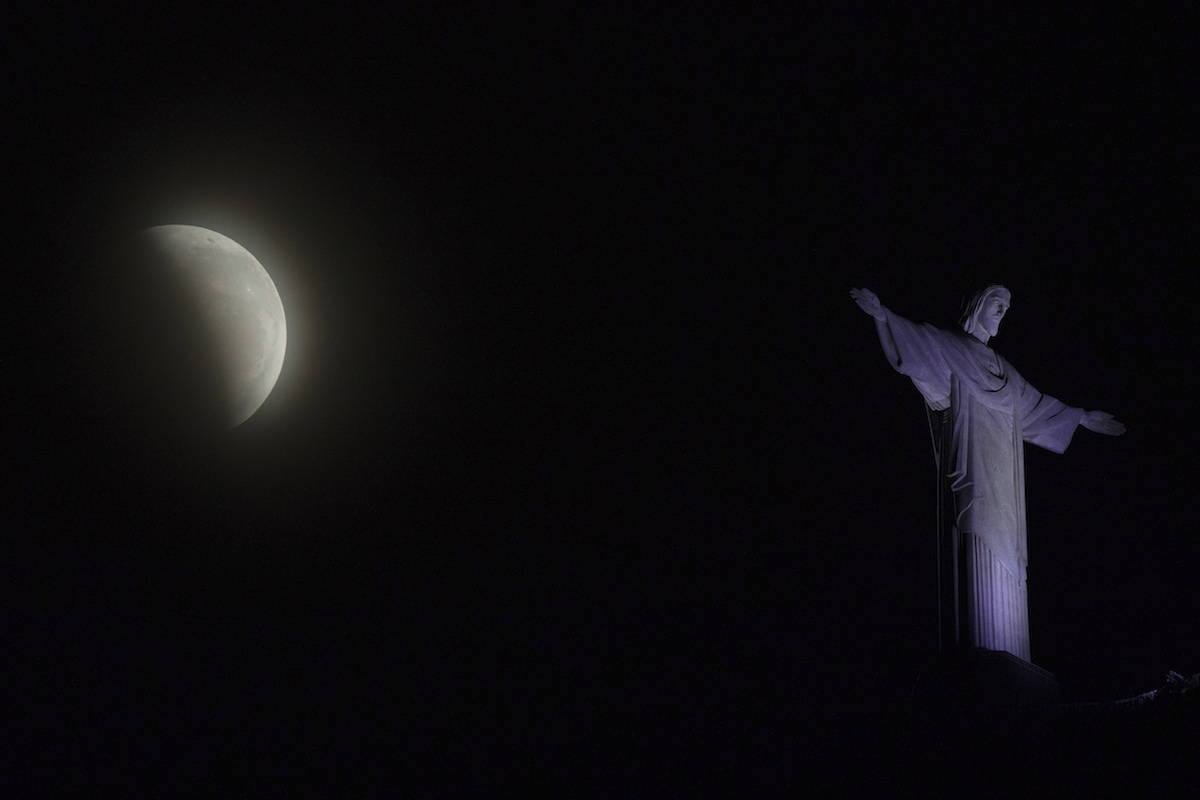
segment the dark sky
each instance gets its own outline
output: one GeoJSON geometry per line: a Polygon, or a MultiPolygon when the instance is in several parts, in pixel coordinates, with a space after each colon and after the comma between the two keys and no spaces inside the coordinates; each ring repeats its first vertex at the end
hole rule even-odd
{"type": "Polygon", "coordinates": [[[292,782],[366,790],[409,785],[492,787],[508,777],[634,782],[654,773],[697,782],[725,768],[766,787],[792,779],[814,714],[894,706],[933,656],[932,464],[919,395],[882,360],[870,322],[846,297],[850,286],[870,286],[899,314],[949,326],[963,297],[990,281],[1010,286],[1015,304],[995,345],[1035,386],[1072,404],[1113,411],[1130,429],[1115,441],[1082,430],[1063,457],[1031,449],[1027,458],[1033,658],[1058,675],[1068,700],[1119,697],[1152,688],[1166,670],[1200,671],[1192,567],[1198,557],[1192,496],[1196,135],[1185,48],[1172,46],[1173,20],[1074,22],[893,18],[762,6],[755,10],[402,13],[381,8],[329,18],[225,7],[152,19],[23,18],[5,32],[15,66],[8,93],[10,292],[18,300],[5,345],[15,523],[9,527],[10,690],[27,747],[12,757],[79,787],[110,778],[156,786],[193,782],[247,791],[292,782]],[[174,222],[214,227],[253,251],[275,278],[289,316],[289,356],[274,394],[252,420],[229,436],[154,439],[119,426],[106,404],[103,340],[106,244],[144,226],[174,222]]]}

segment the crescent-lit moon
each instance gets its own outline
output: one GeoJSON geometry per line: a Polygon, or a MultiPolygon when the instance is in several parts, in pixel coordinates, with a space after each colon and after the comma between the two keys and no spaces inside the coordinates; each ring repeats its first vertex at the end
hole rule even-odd
{"type": "Polygon", "coordinates": [[[154,249],[183,286],[206,331],[212,350],[212,358],[225,381],[221,391],[221,418],[230,428],[242,424],[260,408],[272,391],[281,372],[285,354],[287,334],[283,304],[274,284],[266,270],[252,254],[238,243],[220,233],[198,226],[171,224],[148,228],[143,232],[154,249]]]}

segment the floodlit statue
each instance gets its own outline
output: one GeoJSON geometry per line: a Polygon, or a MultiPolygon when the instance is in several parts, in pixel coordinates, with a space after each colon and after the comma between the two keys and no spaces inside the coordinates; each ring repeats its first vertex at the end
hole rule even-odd
{"type": "Polygon", "coordinates": [[[1060,454],[1069,446],[1077,425],[1111,437],[1124,434],[1125,426],[1108,413],[1071,407],[1035,389],[989,345],[1011,303],[1011,294],[1005,287],[992,284],[972,297],[960,321],[962,331],[948,331],[926,324],[916,324],[886,308],[870,289],[851,289],[850,296],[866,314],[874,318],[881,346],[893,368],[910,378],[925,400],[934,428],[935,450],[950,518],[945,533],[949,545],[948,569],[939,569],[942,585],[942,641],[953,645],[1007,651],[1029,662],[1030,652],[1026,584],[1027,555],[1023,449],[1025,441],[1060,454]]]}

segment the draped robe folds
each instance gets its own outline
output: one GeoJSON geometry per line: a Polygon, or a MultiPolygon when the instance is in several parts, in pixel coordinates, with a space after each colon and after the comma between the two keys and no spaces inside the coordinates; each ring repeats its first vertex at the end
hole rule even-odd
{"type": "Polygon", "coordinates": [[[948,463],[941,466],[954,500],[955,527],[963,552],[959,590],[965,594],[965,614],[960,635],[968,646],[1006,651],[1030,661],[1026,584],[1027,562],[1023,443],[1030,443],[1060,454],[1067,449],[1084,412],[1036,390],[1000,355],[973,336],[914,323],[887,310],[887,322],[898,353],[891,366],[911,379],[932,410],[950,409],[952,421],[948,463]]]}

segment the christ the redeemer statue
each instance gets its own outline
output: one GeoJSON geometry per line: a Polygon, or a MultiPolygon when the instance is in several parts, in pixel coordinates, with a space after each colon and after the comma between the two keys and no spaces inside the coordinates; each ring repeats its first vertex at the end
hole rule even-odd
{"type": "Polygon", "coordinates": [[[1125,426],[1108,413],[1074,408],[1034,388],[989,345],[1012,301],[1009,290],[994,284],[976,294],[961,317],[961,331],[948,331],[926,324],[916,324],[884,307],[870,289],[852,289],[850,295],[862,310],[875,319],[878,336],[887,359],[896,370],[910,378],[930,409],[944,416],[946,440],[938,463],[944,485],[953,499],[953,534],[956,547],[955,607],[960,611],[954,637],[961,646],[1007,651],[1029,662],[1030,652],[1026,584],[1027,558],[1023,447],[1027,442],[1061,454],[1068,448],[1077,425],[1104,435],[1124,434],[1125,426]]]}

